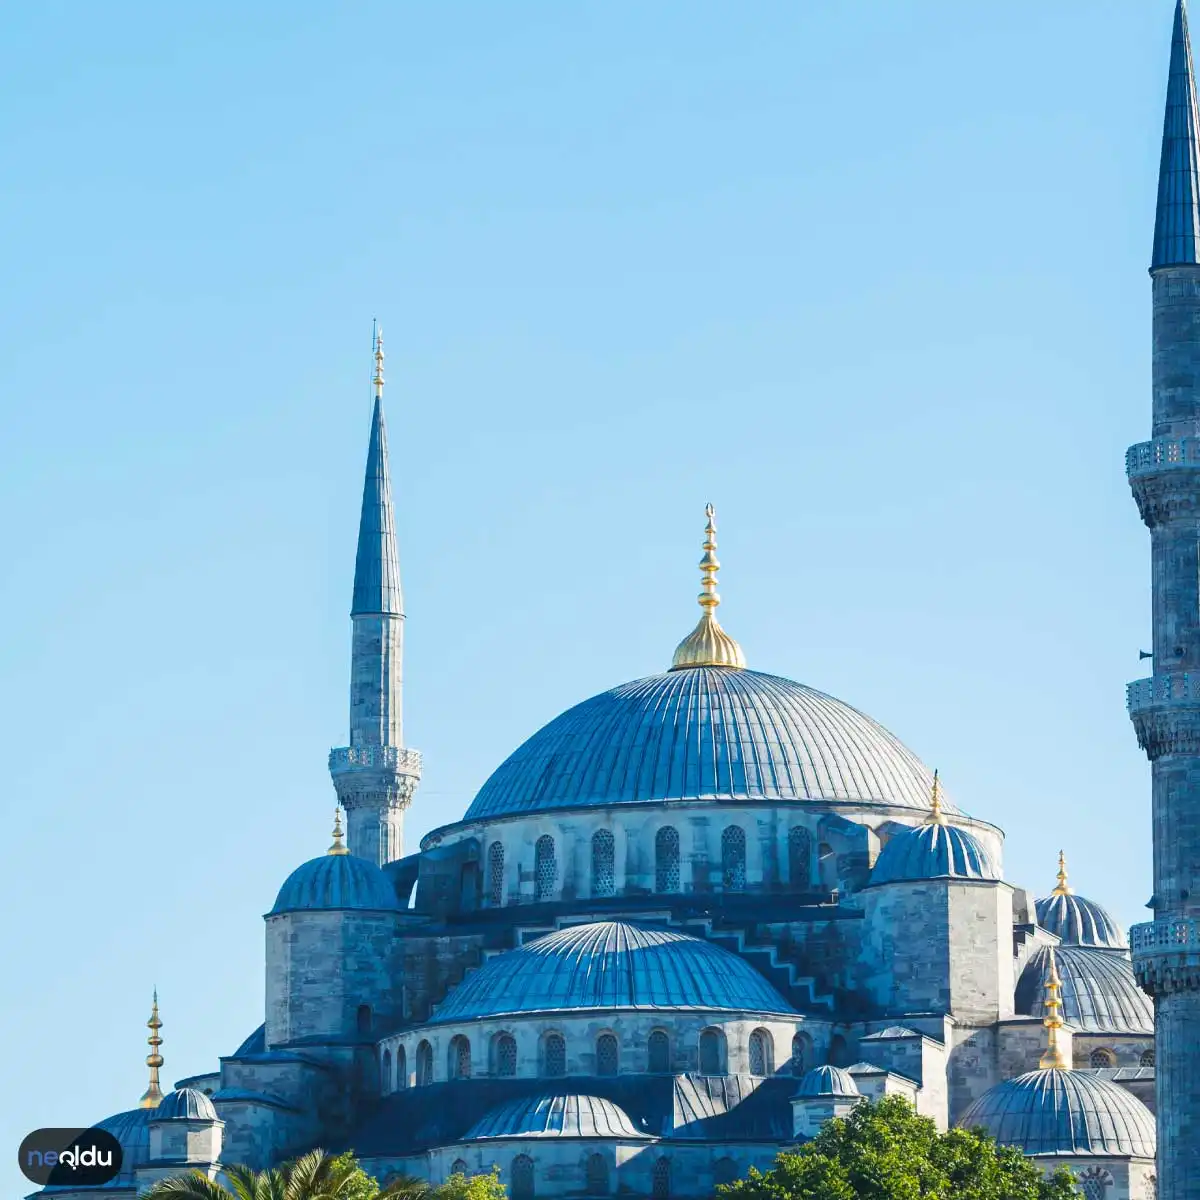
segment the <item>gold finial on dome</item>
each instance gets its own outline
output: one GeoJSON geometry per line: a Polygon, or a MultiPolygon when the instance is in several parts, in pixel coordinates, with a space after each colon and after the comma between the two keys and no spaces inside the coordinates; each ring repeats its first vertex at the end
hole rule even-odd
{"type": "Polygon", "coordinates": [[[340,806],[335,809],[335,822],[332,834],[334,840],[326,853],[332,855],[345,855],[350,853],[343,840],[344,836],[341,823],[341,810],[340,806]]]}
{"type": "Polygon", "coordinates": [[[384,384],[384,356],[382,332],[376,321],[373,328],[373,352],[375,363],[375,373],[373,378],[374,394],[377,399],[382,399],[384,384]]]}
{"type": "Polygon", "coordinates": [[[146,1057],[146,1063],[149,1069],[149,1085],[139,1102],[139,1108],[153,1109],[157,1107],[163,1098],[159,1077],[159,1071],[164,1061],[159,1051],[163,1040],[158,1034],[163,1024],[159,1016],[156,987],[153,994],[152,1014],[146,1025],[152,1031],[147,1040],[152,1052],[146,1057]]]}
{"type": "Polygon", "coordinates": [[[1053,947],[1048,950],[1049,958],[1049,973],[1046,980],[1044,1005],[1046,1013],[1043,1023],[1047,1030],[1047,1048],[1038,1063],[1041,1068],[1069,1069],[1070,1065],[1060,1041],[1061,1031],[1065,1026],[1061,1016],[1061,980],[1058,973],[1053,947]]]}
{"type": "Polygon", "coordinates": [[[1058,861],[1057,884],[1051,894],[1055,896],[1065,896],[1071,894],[1071,888],[1068,886],[1066,864],[1064,851],[1060,849],[1058,856],[1058,861]]]}
{"type": "Polygon", "coordinates": [[[936,768],[933,777],[931,792],[931,811],[928,820],[929,824],[945,825],[946,821],[942,809],[942,797],[939,773],[936,768]]]}
{"type": "Polygon", "coordinates": [[[715,555],[716,544],[715,510],[710,502],[705,510],[707,520],[703,545],[704,553],[700,561],[702,580],[698,602],[702,610],[702,616],[695,628],[677,647],[674,654],[671,670],[703,666],[715,666],[741,669],[746,667],[745,657],[738,643],[722,629],[714,614],[721,601],[717,589],[717,575],[720,565],[715,555]]]}

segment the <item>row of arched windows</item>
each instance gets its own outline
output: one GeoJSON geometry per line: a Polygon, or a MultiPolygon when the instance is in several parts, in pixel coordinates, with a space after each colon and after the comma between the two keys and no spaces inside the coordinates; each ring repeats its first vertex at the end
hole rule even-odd
{"type": "MultiPolygon", "coordinates": [[[[698,1041],[698,1071],[704,1075],[722,1075],[728,1072],[728,1048],[725,1032],[711,1026],[701,1031],[698,1041]]],[[[750,1033],[747,1044],[747,1067],[750,1075],[763,1077],[775,1074],[774,1039],[767,1030],[759,1028],[750,1033]]],[[[518,1062],[517,1042],[511,1033],[503,1032],[492,1036],[489,1048],[489,1071],[495,1077],[516,1077],[518,1062]]],[[[567,1046],[562,1033],[545,1033],[540,1042],[539,1075],[546,1077],[561,1077],[567,1075],[567,1046]]],[[[451,1080],[470,1079],[474,1070],[470,1039],[460,1034],[451,1038],[447,1048],[446,1077],[451,1080]]],[[[653,1074],[670,1074],[674,1068],[670,1035],[658,1028],[649,1034],[646,1044],[647,1071],[653,1074]]],[[[605,1076],[618,1075],[621,1064],[620,1046],[615,1033],[603,1032],[595,1039],[595,1074],[605,1076]]],[[[407,1057],[404,1046],[396,1047],[396,1074],[392,1074],[392,1054],[385,1049],[380,1065],[385,1090],[408,1087],[407,1057]]],[[[807,1034],[795,1034],[788,1069],[798,1077],[812,1064],[812,1043],[807,1034]]],[[[433,1050],[429,1041],[423,1039],[416,1048],[414,1086],[423,1086],[433,1082],[433,1050]]]]}
{"type": "MultiPolygon", "coordinates": [[[[1092,1050],[1089,1059],[1089,1063],[1092,1068],[1112,1068],[1117,1066],[1118,1062],[1116,1054],[1113,1050],[1105,1048],[1097,1048],[1092,1050]]],[[[1143,1051],[1140,1056],[1139,1063],[1141,1067],[1153,1067],[1155,1063],[1155,1053],[1152,1048],[1143,1051]]]]}
{"type": "MultiPolygon", "coordinates": [[[[509,1168],[508,1191],[512,1200],[531,1200],[535,1195],[535,1163],[530,1155],[520,1154],[513,1159],[509,1168]]],[[[593,1153],[585,1161],[586,1193],[590,1196],[608,1196],[612,1189],[610,1163],[605,1154],[593,1153]]],[[[651,1170],[651,1194],[654,1200],[667,1200],[671,1195],[671,1161],[665,1154],[654,1161],[651,1170]]],[[[738,1176],[737,1166],[733,1159],[726,1157],[714,1163],[714,1182],[719,1183],[732,1183],[738,1176]]],[[[451,1173],[466,1175],[470,1169],[465,1161],[460,1159],[453,1161],[451,1173]]]]}
{"type": "MultiPolygon", "coordinates": [[[[679,893],[683,886],[679,831],[668,824],[657,830],[654,845],[655,892],[661,894],[679,893]]],[[[740,891],[746,888],[746,831],[741,825],[731,824],[723,830],[721,838],[721,860],[722,888],[727,891],[740,891]]],[[[611,831],[603,829],[595,832],[591,840],[591,895],[595,897],[613,896],[616,888],[615,839],[611,831]]],[[[534,852],[534,882],[536,900],[545,901],[554,898],[558,884],[558,864],[555,837],[545,833],[536,840],[534,852]]],[[[788,833],[788,856],[789,880],[794,884],[809,884],[812,876],[812,836],[806,828],[794,827],[788,833]]],[[[488,895],[491,906],[502,905],[504,898],[505,849],[501,842],[493,841],[488,850],[488,895]]]]}

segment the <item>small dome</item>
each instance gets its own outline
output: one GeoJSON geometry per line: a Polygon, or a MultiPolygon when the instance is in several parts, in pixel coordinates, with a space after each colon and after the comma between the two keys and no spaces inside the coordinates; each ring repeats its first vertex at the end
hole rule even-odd
{"type": "Polygon", "coordinates": [[[810,1069],[803,1077],[794,1096],[801,1097],[822,1097],[826,1096],[845,1097],[856,1097],[861,1095],[859,1088],[847,1069],[826,1065],[810,1069]]]}
{"type": "Polygon", "coordinates": [[[464,1140],[522,1137],[571,1137],[636,1138],[649,1136],[637,1128],[632,1119],[622,1108],[602,1097],[576,1094],[536,1094],[507,1102],[491,1110],[468,1131],[464,1140]]]}
{"type": "MultiPolygon", "coordinates": [[[[1061,978],[1062,1019],[1069,1025],[1087,1033],[1128,1033],[1152,1036],[1154,1031],[1153,1005],[1150,999],[1137,985],[1128,951],[1072,946],[1055,947],[1053,956],[1061,978]]],[[[1019,977],[1015,994],[1015,1011],[1021,1014],[1044,1017],[1045,986],[1050,967],[1050,950],[1042,949],[1032,955],[1019,977]]]]}
{"type": "Polygon", "coordinates": [[[933,774],[885,728],[845,703],[792,680],[734,667],[692,666],[619,685],[564,712],[521,745],[486,781],[463,818],[468,822],[517,813],[681,799],[803,801],[927,810],[933,774]]]}
{"type": "Polygon", "coordinates": [[[1153,1159],[1156,1151],[1155,1120],[1146,1105],[1114,1082],[1085,1072],[1052,1068],[1032,1071],[996,1085],[976,1101],[958,1121],[960,1128],[982,1128],[1000,1143],[1016,1147],[1027,1155],[1111,1155],[1153,1159]]]}
{"type": "Polygon", "coordinates": [[[932,821],[903,832],[891,838],[878,856],[870,877],[871,885],[897,882],[951,878],[999,880],[1000,874],[986,849],[973,834],[952,824],[943,824],[932,821]]]}
{"type": "Polygon", "coordinates": [[[1035,901],[1037,923],[1043,928],[1059,937],[1064,945],[1076,945],[1125,949],[1129,946],[1120,926],[1102,906],[1084,897],[1071,893],[1056,893],[1035,901]]]}
{"type": "Polygon", "coordinates": [[[218,1121],[219,1117],[209,1097],[199,1090],[184,1087],[177,1089],[165,1096],[156,1109],[151,1111],[151,1120],[158,1121],[179,1119],[186,1120],[195,1120],[218,1121]]]}
{"type": "Polygon", "coordinates": [[[395,891],[386,874],[375,864],[356,855],[345,853],[328,853],[304,863],[291,873],[280,890],[270,915],[297,910],[323,910],[346,909],[371,910],[394,910],[400,907],[395,891]]]}
{"type": "Polygon", "coordinates": [[[712,943],[671,930],[650,929],[613,921],[571,926],[490,959],[460,983],[437,1009],[431,1023],[455,1022],[486,1016],[583,1009],[688,1009],[794,1013],[793,1007],[744,960],[712,943]]]}

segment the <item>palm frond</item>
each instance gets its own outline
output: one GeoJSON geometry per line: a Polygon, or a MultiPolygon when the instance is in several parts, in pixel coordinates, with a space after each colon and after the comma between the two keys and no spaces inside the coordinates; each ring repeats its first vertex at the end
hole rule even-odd
{"type": "Polygon", "coordinates": [[[145,1195],[144,1200],[216,1200],[240,1200],[235,1193],[231,1193],[224,1187],[197,1170],[186,1175],[173,1177],[156,1182],[145,1195]]]}

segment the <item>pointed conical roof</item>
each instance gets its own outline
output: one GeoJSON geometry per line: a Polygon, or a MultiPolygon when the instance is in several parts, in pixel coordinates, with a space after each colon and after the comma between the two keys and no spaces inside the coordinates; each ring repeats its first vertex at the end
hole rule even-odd
{"type": "Polygon", "coordinates": [[[351,616],[381,613],[403,616],[403,605],[390,483],[387,442],[381,395],[377,394],[374,405],[362,501],[351,616]]]}
{"type": "Polygon", "coordinates": [[[1200,263],[1200,121],[1197,114],[1197,95],[1185,0],[1177,0],[1170,63],[1162,144],[1153,254],[1151,268],[1200,263]]]}

